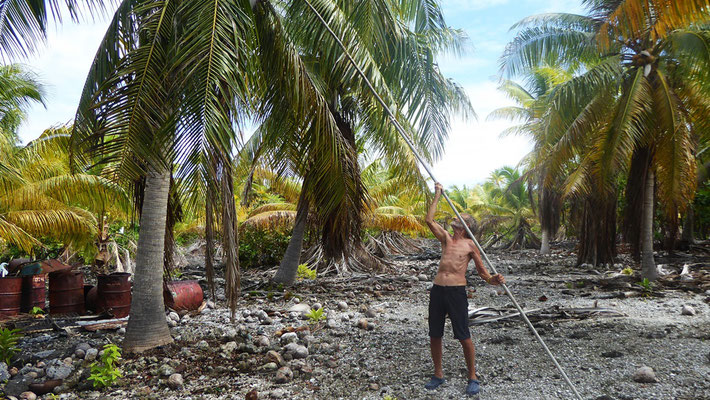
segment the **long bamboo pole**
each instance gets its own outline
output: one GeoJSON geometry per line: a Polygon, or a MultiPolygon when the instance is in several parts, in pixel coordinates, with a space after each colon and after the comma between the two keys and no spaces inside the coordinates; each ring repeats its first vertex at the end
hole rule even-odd
{"type": "MultiPolygon", "coordinates": [[[[390,120],[400,135],[405,141],[418,161],[424,168],[433,181],[438,182],[426,161],[420,156],[413,143],[390,109],[374,88],[369,80],[354,60],[341,40],[321,15],[308,0],[303,0],[343,50],[345,55],[382,106],[389,116],[390,120]]],[[[567,384],[579,400],[583,399],[559,363],[537,331],[511,292],[506,284],[501,284],[502,288],[510,299],[522,318],[543,348],[556,367],[567,384]]],[[[496,274],[498,273],[494,265],[491,261],[448,196],[445,191],[442,191],[443,196],[457,217],[461,222],[469,236],[471,237],[491,270],[496,274]]]]}

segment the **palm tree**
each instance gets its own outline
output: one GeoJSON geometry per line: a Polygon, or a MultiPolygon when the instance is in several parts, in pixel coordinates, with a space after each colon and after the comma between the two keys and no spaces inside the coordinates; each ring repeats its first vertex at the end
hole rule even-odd
{"type": "Polygon", "coordinates": [[[534,140],[535,148],[524,160],[528,168],[527,179],[536,183],[528,186],[537,186],[537,200],[538,215],[541,226],[541,241],[540,254],[550,254],[550,241],[559,228],[562,205],[561,182],[559,174],[550,174],[547,165],[552,136],[550,137],[548,128],[551,115],[548,111],[550,109],[549,96],[555,86],[569,80],[573,76],[570,72],[558,67],[543,66],[531,70],[527,78],[529,90],[517,83],[507,79],[500,84],[499,89],[517,105],[494,110],[487,118],[507,119],[521,124],[509,128],[500,134],[520,134],[528,136],[534,140]]]}
{"type": "MultiPolygon", "coordinates": [[[[313,3],[350,49],[358,64],[365,69],[377,89],[409,125],[410,133],[423,154],[432,157],[440,156],[449,125],[450,117],[457,112],[471,113],[470,105],[463,90],[453,82],[443,77],[433,60],[437,53],[447,49],[460,49],[462,34],[446,26],[437,2],[384,2],[368,1],[366,5],[347,2],[319,1],[313,3]]],[[[299,207],[300,215],[306,215],[310,207],[334,210],[323,214],[318,222],[321,227],[321,242],[327,257],[336,258],[348,255],[350,249],[359,246],[361,219],[369,202],[367,193],[361,182],[358,154],[361,148],[384,155],[390,165],[421,182],[415,158],[387,121],[387,117],[368,88],[361,81],[340,49],[304,2],[290,2],[285,12],[288,17],[284,21],[288,32],[292,32],[304,58],[309,78],[320,83],[330,113],[344,139],[344,153],[347,157],[348,179],[341,182],[335,197],[330,186],[330,196],[318,193],[326,187],[320,184],[320,172],[309,164],[299,165],[302,152],[288,150],[289,154],[297,155],[290,168],[303,178],[304,190],[299,207]],[[324,201],[331,202],[334,197],[344,199],[337,208],[327,207],[324,201]],[[324,47],[333,51],[324,52],[324,47]]],[[[282,283],[293,283],[299,261],[301,235],[293,235],[291,244],[274,279],[282,283]]],[[[283,154],[284,148],[280,135],[289,126],[266,124],[261,138],[264,150],[276,149],[283,154]]],[[[317,160],[319,156],[315,155],[307,161],[317,160]]],[[[296,218],[303,225],[306,218],[296,218]]]]}
{"type": "MultiPolygon", "coordinates": [[[[0,162],[0,237],[4,242],[13,244],[28,254],[32,253],[35,247],[42,245],[40,239],[45,238],[55,239],[76,250],[92,256],[96,254],[96,234],[102,230],[95,216],[101,213],[109,213],[118,217],[126,214],[128,207],[128,201],[122,188],[89,171],[71,174],[68,153],[69,127],[50,128],[37,139],[26,146],[7,153],[5,158],[0,162]]],[[[12,140],[0,134],[0,140],[6,144],[12,140]]]]}
{"type": "MultiPolygon", "coordinates": [[[[688,23],[708,19],[708,8],[693,1],[661,2],[620,2],[609,0],[586,0],[589,15],[549,14],[530,17],[515,25],[522,29],[507,48],[503,58],[503,72],[512,75],[548,62],[564,65],[586,65],[584,72],[555,89],[552,99],[556,116],[550,129],[556,132],[555,159],[551,170],[556,173],[567,160],[579,157],[579,166],[566,183],[566,191],[595,197],[599,200],[615,198],[615,183],[619,172],[625,170],[632,155],[650,150],[651,156],[641,175],[631,177],[643,193],[638,209],[642,210],[641,234],[643,275],[652,280],[657,276],[652,251],[653,214],[651,210],[656,183],[666,218],[673,219],[688,206],[695,189],[695,161],[693,153],[693,121],[689,116],[708,116],[708,110],[697,88],[698,77],[707,69],[709,36],[704,28],[688,23]],[[691,16],[684,13],[691,9],[698,11],[691,16]]],[[[609,232],[602,230],[591,235],[609,237],[609,232]]],[[[595,203],[591,207],[611,210],[611,204],[601,206],[595,203]]],[[[592,213],[589,217],[599,219],[599,213],[592,213]]],[[[614,215],[612,211],[601,215],[614,215]]]]}

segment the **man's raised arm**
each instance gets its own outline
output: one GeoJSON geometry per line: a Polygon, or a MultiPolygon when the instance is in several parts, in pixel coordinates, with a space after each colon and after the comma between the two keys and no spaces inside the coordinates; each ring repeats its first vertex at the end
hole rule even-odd
{"type": "Polygon", "coordinates": [[[428,210],[426,217],[426,222],[428,226],[434,235],[442,244],[445,243],[446,238],[448,234],[434,219],[435,212],[442,193],[443,192],[443,188],[441,184],[437,182],[435,185],[435,194],[434,199],[428,210]]]}

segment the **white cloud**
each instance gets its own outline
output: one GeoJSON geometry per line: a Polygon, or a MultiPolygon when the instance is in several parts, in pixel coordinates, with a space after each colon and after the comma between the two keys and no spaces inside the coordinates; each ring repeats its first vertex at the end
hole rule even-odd
{"type": "Polygon", "coordinates": [[[497,90],[497,84],[493,82],[485,82],[465,88],[479,117],[478,121],[458,121],[454,122],[450,136],[443,159],[434,165],[434,174],[445,186],[452,185],[470,185],[484,181],[493,170],[506,165],[515,166],[532,149],[532,145],[527,138],[515,136],[500,138],[499,133],[513,124],[506,121],[486,121],[487,116],[493,109],[511,105],[511,101],[497,90]]]}
{"type": "Polygon", "coordinates": [[[24,142],[34,139],[41,134],[43,130],[51,126],[68,122],[73,119],[84,83],[93,59],[95,52],[101,41],[108,24],[107,20],[77,24],[66,21],[54,31],[49,34],[47,44],[39,49],[39,54],[23,62],[28,65],[37,73],[47,89],[47,106],[36,105],[30,109],[27,121],[20,129],[20,136],[24,142]]]}

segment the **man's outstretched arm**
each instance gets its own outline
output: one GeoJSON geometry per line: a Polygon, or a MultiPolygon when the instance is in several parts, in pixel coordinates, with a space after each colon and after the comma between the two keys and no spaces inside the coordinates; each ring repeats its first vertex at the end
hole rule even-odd
{"type": "Polygon", "coordinates": [[[435,212],[442,193],[443,192],[443,188],[441,184],[437,182],[435,185],[435,194],[434,199],[428,210],[426,217],[426,222],[428,226],[434,235],[442,244],[445,243],[446,238],[448,234],[444,228],[439,225],[434,219],[435,212]]]}
{"type": "Polygon", "coordinates": [[[501,274],[491,275],[488,271],[483,262],[480,256],[478,249],[472,243],[473,249],[471,255],[474,261],[478,275],[486,282],[492,285],[499,285],[505,283],[505,278],[501,274]]]}

